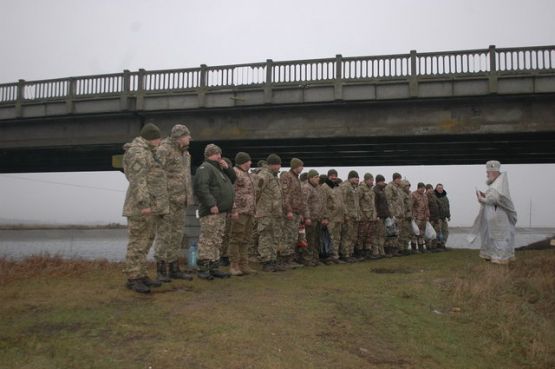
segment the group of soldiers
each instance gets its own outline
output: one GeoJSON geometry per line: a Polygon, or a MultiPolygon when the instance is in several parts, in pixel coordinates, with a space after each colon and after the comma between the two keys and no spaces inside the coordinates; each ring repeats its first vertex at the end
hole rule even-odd
{"type": "Polygon", "coordinates": [[[416,191],[411,192],[411,184],[396,172],[388,184],[383,175],[364,174],[361,182],[357,171],[350,171],[346,181],[341,181],[333,168],[323,175],[313,169],[303,174],[304,164],[298,157],[291,159],[288,171],[281,172],[282,160],[277,154],[271,154],[253,169],[250,154],[238,152],[233,161],[223,157],[221,148],[212,143],[205,147],[203,161],[192,178],[190,157],[188,149],[192,134],[184,124],[174,125],[168,138],[161,140],[160,128],[149,122],[142,128],[140,136],[124,146],[123,168],[129,183],[123,213],[128,219],[129,240],[126,260],[127,288],[144,293],[174,279],[192,280],[193,276],[181,270],[177,262],[183,251],[185,209],[189,206],[196,205],[200,224],[196,277],[207,280],[257,273],[248,263],[254,256],[266,272],[276,272],[299,267],[351,263],[366,260],[445,250],[450,218],[449,200],[442,185],[433,186],[419,183],[416,191]],[[157,271],[156,279],[149,278],[146,269],[146,257],[153,244],[157,271]],[[424,237],[429,222],[439,237],[430,240],[424,237]],[[220,269],[224,258],[229,260],[229,273],[220,269]]]}

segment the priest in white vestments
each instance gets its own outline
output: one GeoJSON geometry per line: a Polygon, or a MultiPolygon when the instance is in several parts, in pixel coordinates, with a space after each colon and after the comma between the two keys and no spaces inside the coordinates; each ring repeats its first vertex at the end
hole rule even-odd
{"type": "Polygon", "coordinates": [[[501,166],[500,162],[496,161],[488,161],[486,164],[488,189],[484,192],[476,191],[476,195],[478,200],[481,205],[479,213],[474,223],[469,240],[473,244],[479,237],[481,244],[480,257],[497,264],[507,264],[514,259],[515,227],[517,220],[517,214],[510,196],[508,178],[507,173],[500,170],[501,166]]]}

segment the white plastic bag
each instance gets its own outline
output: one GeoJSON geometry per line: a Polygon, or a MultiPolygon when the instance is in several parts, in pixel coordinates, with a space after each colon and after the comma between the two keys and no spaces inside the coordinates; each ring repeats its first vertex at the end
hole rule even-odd
{"type": "Polygon", "coordinates": [[[413,235],[418,236],[420,235],[420,231],[418,226],[415,220],[412,220],[411,224],[412,230],[413,235]]]}
{"type": "Polygon", "coordinates": [[[425,237],[426,240],[434,240],[438,237],[437,236],[436,232],[430,222],[426,222],[425,237]]]}

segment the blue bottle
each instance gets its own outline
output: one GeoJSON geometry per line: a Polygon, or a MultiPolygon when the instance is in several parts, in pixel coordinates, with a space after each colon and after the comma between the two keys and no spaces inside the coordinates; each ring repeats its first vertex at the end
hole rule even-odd
{"type": "Polygon", "coordinates": [[[187,262],[189,270],[193,270],[197,269],[197,255],[198,249],[197,242],[196,240],[192,240],[188,249],[187,256],[187,262]]]}

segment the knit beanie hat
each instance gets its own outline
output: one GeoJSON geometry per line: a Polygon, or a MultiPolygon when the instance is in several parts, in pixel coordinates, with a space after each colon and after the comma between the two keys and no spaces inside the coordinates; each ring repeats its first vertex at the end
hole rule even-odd
{"type": "Polygon", "coordinates": [[[151,123],[147,123],[141,130],[140,132],[140,136],[145,139],[148,140],[153,140],[161,138],[161,135],[160,130],[155,124],[151,123]]]}

